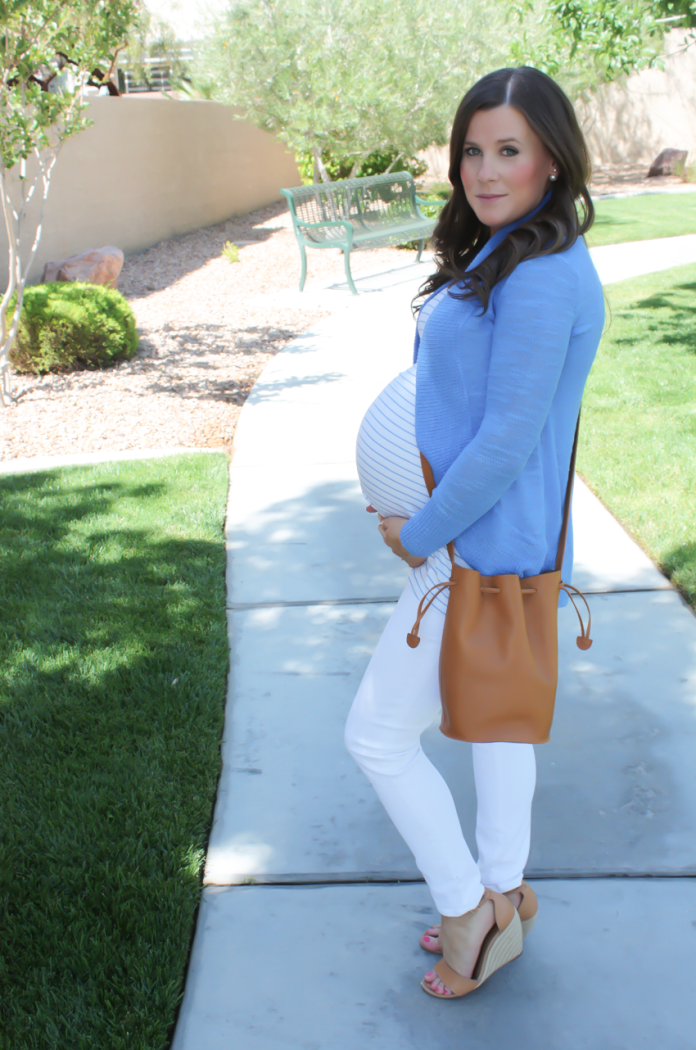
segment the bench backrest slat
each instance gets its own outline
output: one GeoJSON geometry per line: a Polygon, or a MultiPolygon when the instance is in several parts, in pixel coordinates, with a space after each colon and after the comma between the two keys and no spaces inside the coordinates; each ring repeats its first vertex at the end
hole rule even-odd
{"type": "Polygon", "coordinates": [[[300,228],[303,224],[336,221],[348,221],[358,230],[379,229],[420,217],[416,205],[414,180],[409,172],[398,172],[291,188],[283,191],[290,205],[293,220],[300,228]]]}

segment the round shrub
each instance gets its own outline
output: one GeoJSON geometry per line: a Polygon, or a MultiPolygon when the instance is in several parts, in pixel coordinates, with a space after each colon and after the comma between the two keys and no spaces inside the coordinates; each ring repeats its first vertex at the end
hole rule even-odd
{"type": "MultiPolygon", "coordinates": [[[[80,282],[53,282],[29,287],[25,289],[17,337],[9,358],[18,372],[42,373],[101,368],[134,356],[139,343],[133,311],[121,293],[109,287],[80,282]]],[[[8,308],[8,320],[11,316],[16,301],[14,296],[8,308]]]]}

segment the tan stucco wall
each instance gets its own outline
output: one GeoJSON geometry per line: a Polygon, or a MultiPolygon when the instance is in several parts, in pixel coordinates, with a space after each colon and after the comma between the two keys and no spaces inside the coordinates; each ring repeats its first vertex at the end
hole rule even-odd
{"type": "MultiPolygon", "coordinates": [[[[29,280],[39,280],[45,262],[111,243],[127,253],[137,252],[161,240],[250,211],[279,199],[279,188],[298,185],[300,178],[293,155],[270,135],[238,119],[229,107],[209,102],[135,98],[94,97],[87,112],[94,125],[65,143],[55,168],[44,220],[44,230],[29,280]]],[[[7,245],[5,231],[0,226],[0,289],[7,281],[7,245]]]]}
{"type": "Polygon", "coordinates": [[[650,163],[662,149],[670,147],[689,151],[689,163],[696,163],[696,44],[679,53],[685,37],[684,31],[675,30],[667,35],[665,43],[665,68],[645,70],[630,77],[621,85],[612,84],[601,89],[589,105],[577,107],[594,161],[600,163],[628,161],[639,163],[650,163]]]}
{"type": "MultiPolygon", "coordinates": [[[[683,52],[684,31],[674,30],[665,38],[665,68],[645,70],[632,76],[621,84],[612,84],[600,89],[590,103],[576,102],[576,111],[586,136],[593,161],[597,164],[629,162],[649,164],[663,148],[685,149],[689,152],[688,164],[696,164],[696,43],[683,52]]],[[[428,178],[447,182],[449,149],[434,146],[418,155],[428,164],[428,178]]]]}

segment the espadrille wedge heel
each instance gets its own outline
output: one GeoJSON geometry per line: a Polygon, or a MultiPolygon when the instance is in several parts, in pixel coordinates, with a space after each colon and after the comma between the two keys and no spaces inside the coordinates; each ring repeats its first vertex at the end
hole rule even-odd
{"type": "Polygon", "coordinates": [[[523,937],[525,939],[531,930],[536,920],[538,912],[538,899],[533,889],[524,881],[523,881],[517,891],[510,891],[522,893],[522,900],[517,909],[521,922],[523,937]]]}
{"type": "Polygon", "coordinates": [[[486,901],[493,903],[495,923],[483,941],[478,958],[471,977],[462,976],[457,967],[464,968],[461,962],[462,946],[466,941],[466,927],[471,921],[471,912],[458,917],[443,917],[440,937],[443,949],[443,958],[433,969],[452,994],[437,994],[424,978],[422,986],[427,993],[439,999],[454,999],[468,994],[480,986],[497,970],[521,955],[523,943],[521,921],[516,909],[506,897],[487,888],[478,907],[486,901]]]}

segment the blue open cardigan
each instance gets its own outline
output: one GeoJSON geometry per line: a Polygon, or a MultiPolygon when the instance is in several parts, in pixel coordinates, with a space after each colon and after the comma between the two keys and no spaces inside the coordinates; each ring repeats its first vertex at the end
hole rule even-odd
{"type": "MultiPolygon", "coordinates": [[[[572,444],[583,391],[605,323],[602,286],[582,237],[569,250],[520,262],[511,274],[494,286],[485,313],[478,299],[463,301],[444,291],[425,325],[422,342],[416,334],[414,358],[418,362],[416,396],[416,440],[432,467],[436,484],[432,499],[401,528],[401,543],[411,554],[426,557],[454,538],[457,551],[465,561],[485,575],[512,573],[525,577],[554,569],[572,444]]],[[[487,256],[526,216],[492,235],[469,269],[487,256]]],[[[563,562],[563,579],[570,583],[573,559],[572,521],[563,562]]],[[[530,216],[546,203],[547,196],[530,216]]],[[[563,592],[560,605],[568,602],[563,592]]]]}

